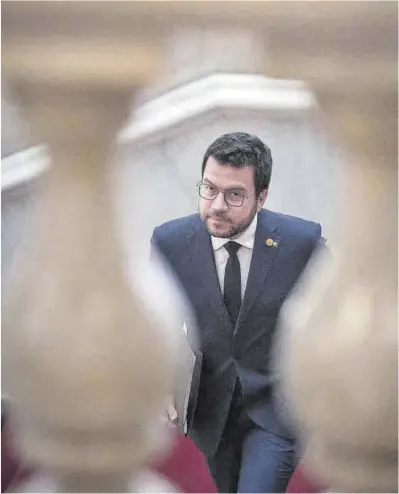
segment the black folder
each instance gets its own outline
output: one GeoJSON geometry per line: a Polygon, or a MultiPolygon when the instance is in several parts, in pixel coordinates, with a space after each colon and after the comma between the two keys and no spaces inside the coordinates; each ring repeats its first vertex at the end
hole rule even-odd
{"type": "Polygon", "coordinates": [[[182,342],[182,351],[180,352],[181,360],[181,364],[178,371],[179,374],[176,379],[175,404],[177,415],[177,426],[179,430],[187,435],[192,425],[196,407],[200,381],[202,361],[202,352],[198,349],[189,344],[188,338],[182,342]]]}

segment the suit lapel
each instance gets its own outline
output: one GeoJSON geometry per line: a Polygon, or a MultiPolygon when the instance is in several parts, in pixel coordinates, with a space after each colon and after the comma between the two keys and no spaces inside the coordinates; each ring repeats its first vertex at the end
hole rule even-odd
{"type": "Polygon", "coordinates": [[[278,230],[278,225],[274,220],[272,214],[265,210],[261,210],[258,216],[258,223],[255,235],[254,247],[250,267],[246,288],[240,312],[237,320],[236,331],[237,331],[245,319],[248,313],[251,309],[260,293],[264,290],[266,281],[269,273],[280,247],[280,236],[278,230]]]}
{"type": "Polygon", "coordinates": [[[217,273],[213,252],[211,238],[202,220],[197,216],[194,221],[194,232],[193,236],[190,240],[190,244],[187,250],[190,254],[189,262],[190,272],[193,277],[193,281],[196,286],[196,290],[200,290],[209,303],[210,308],[212,308],[221,316],[228,319],[228,315],[226,307],[225,307],[217,273]]]}
{"type": "MultiPolygon", "coordinates": [[[[186,260],[189,270],[194,300],[199,297],[205,298],[210,309],[218,315],[219,323],[224,320],[227,324],[231,324],[220,287],[213,252],[211,238],[202,220],[197,214],[193,222],[193,235],[188,240],[188,245],[186,251],[188,256],[186,260]]],[[[244,297],[235,328],[235,333],[240,328],[259,295],[264,289],[267,278],[276,256],[280,248],[280,237],[278,229],[278,224],[275,220],[274,215],[266,210],[262,210],[258,216],[258,223],[255,235],[254,248],[244,297]],[[269,239],[278,244],[268,246],[266,243],[269,239]]]]}

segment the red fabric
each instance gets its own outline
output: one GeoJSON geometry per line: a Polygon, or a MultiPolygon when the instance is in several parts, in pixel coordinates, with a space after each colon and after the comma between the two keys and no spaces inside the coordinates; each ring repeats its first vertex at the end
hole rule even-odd
{"type": "Polygon", "coordinates": [[[31,474],[30,470],[24,468],[12,449],[12,443],[11,441],[9,427],[3,426],[1,433],[1,493],[6,492],[11,487],[17,484],[31,474]]]}
{"type": "MultiPolygon", "coordinates": [[[[184,493],[193,493],[197,492],[208,493],[217,493],[216,489],[206,464],[204,457],[190,439],[181,434],[177,434],[172,449],[169,454],[164,460],[153,467],[154,470],[164,476],[184,493]]],[[[5,492],[29,476],[32,472],[24,467],[12,452],[12,445],[10,435],[9,427],[3,426],[1,434],[2,445],[1,464],[1,493],[5,492]]]]}
{"type": "Polygon", "coordinates": [[[4,492],[7,488],[17,473],[19,468],[19,464],[16,458],[15,459],[9,450],[9,442],[6,430],[2,430],[1,441],[1,453],[2,451],[1,460],[1,482],[2,492],[4,492]]]}
{"type": "MultiPolygon", "coordinates": [[[[193,493],[197,492],[208,493],[217,493],[216,487],[208,470],[204,456],[193,443],[190,439],[181,434],[177,434],[169,455],[162,461],[155,465],[153,469],[164,476],[178,487],[185,493],[193,493]]],[[[31,472],[22,466],[12,451],[9,427],[3,426],[1,436],[2,444],[1,467],[1,493],[6,492],[9,488],[29,476],[31,472]]],[[[285,493],[321,493],[325,491],[308,473],[300,464],[293,473],[285,493]]]]}
{"type": "Polygon", "coordinates": [[[299,465],[295,470],[290,480],[285,493],[320,493],[324,492],[323,488],[314,481],[310,476],[307,471],[304,470],[303,466],[299,465]]]}
{"type": "Polygon", "coordinates": [[[177,434],[171,451],[167,458],[161,463],[155,466],[155,470],[165,476],[173,483],[181,488],[182,492],[189,493],[217,493],[216,488],[208,469],[204,455],[200,451],[189,438],[181,434],[177,434]]]}

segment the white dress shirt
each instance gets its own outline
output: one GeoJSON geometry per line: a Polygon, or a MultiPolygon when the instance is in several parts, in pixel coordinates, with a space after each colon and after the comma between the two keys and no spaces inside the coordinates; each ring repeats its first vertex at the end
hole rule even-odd
{"type": "Polygon", "coordinates": [[[234,241],[241,245],[241,246],[237,253],[240,264],[241,272],[241,298],[243,298],[245,291],[249,273],[253,250],[257,223],[257,213],[247,229],[235,238],[220,238],[211,236],[212,244],[214,252],[215,261],[221,292],[224,293],[224,278],[226,266],[229,255],[224,245],[230,241],[234,241]]]}

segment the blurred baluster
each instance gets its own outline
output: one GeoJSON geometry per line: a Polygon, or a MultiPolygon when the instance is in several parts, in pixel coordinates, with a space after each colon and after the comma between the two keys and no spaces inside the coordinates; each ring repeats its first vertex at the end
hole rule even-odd
{"type": "MultiPolygon", "coordinates": [[[[169,429],[159,420],[167,397],[172,391],[177,337],[156,325],[150,311],[137,294],[132,293],[126,280],[122,251],[117,240],[108,176],[114,153],[114,138],[130,111],[133,92],[153,77],[161,65],[160,51],[151,43],[141,43],[134,38],[105,38],[103,17],[94,4],[91,10],[91,28],[82,32],[78,8],[72,16],[64,2],[55,7],[45,2],[35,4],[30,29],[24,27],[27,4],[9,2],[2,6],[4,25],[8,27],[3,34],[3,65],[10,88],[38,139],[48,145],[52,165],[41,181],[33,228],[34,233],[22,250],[14,277],[14,290],[6,302],[3,335],[7,352],[3,357],[8,377],[16,448],[25,464],[36,466],[44,475],[42,482],[39,476],[23,489],[41,488],[63,492],[125,492],[138,489],[144,465],[167,445],[169,429]]],[[[156,488],[170,490],[170,486],[161,482],[156,488]]]]}

